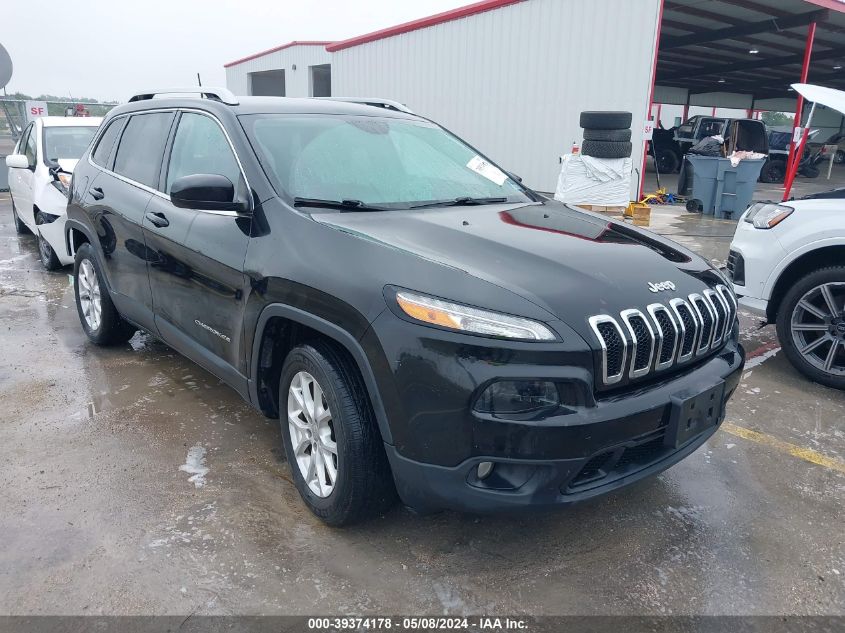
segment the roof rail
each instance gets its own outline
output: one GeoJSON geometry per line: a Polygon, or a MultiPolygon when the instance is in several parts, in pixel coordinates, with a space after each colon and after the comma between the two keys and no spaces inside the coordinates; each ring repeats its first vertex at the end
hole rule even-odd
{"type": "Polygon", "coordinates": [[[168,94],[198,94],[203,98],[218,101],[228,105],[239,105],[239,100],[232,92],[225,88],[206,86],[191,86],[187,87],[165,88],[144,91],[133,95],[128,101],[134,102],[151,99],[157,95],[168,94]]]}
{"type": "Polygon", "coordinates": [[[379,98],[349,97],[314,97],[320,99],[331,100],[362,104],[392,110],[394,110],[410,114],[415,114],[412,110],[405,105],[394,100],[379,98]]]}

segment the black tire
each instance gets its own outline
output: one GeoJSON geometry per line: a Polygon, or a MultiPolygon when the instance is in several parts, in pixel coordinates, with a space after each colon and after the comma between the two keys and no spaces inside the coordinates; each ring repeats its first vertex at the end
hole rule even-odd
{"type": "Polygon", "coordinates": [[[592,141],[584,140],[581,150],[583,155],[599,158],[609,159],[626,158],[631,156],[632,150],[632,142],[592,141]]]}
{"type": "Polygon", "coordinates": [[[701,200],[691,198],[687,200],[686,207],[687,211],[694,213],[699,213],[703,211],[703,204],[701,200]]]}
{"type": "Polygon", "coordinates": [[[769,159],[763,166],[758,180],[763,183],[775,184],[784,182],[786,170],[785,161],[773,160],[769,159]]]}
{"type": "Polygon", "coordinates": [[[631,129],[612,129],[608,130],[602,129],[585,129],[583,133],[583,140],[598,141],[626,142],[631,140],[631,129]]]}
{"type": "Polygon", "coordinates": [[[819,168],[813,165],[807,165],[799,169],[799,174],[807,178],[817,178],[820,174],[819,168]]]}
{"type": "Polygon", "coordinates": [[[78,313],[82,327],[89,339],[94,343],[101,346],[109,346],[124,343],[131,338],[137,329],[121,317],[110,298],[99,263],[90,244],[85,243],[77,250],[74,265],[74,293],[78,313]],[[88,324],[81,305],[80,296],[79,269],[84,260],[90,261],[96,275],[100,290],[101,312],[101,319],[95,330],[88,324]]]}
{"type": "Polygon", "coordinates": [[[632,118],[631,112],[614,111],[585,111],[580,114],[580,127],[585,129],[600,130],[614,130],[631,128],[632,118]]]}
{"type": "MultiPolygon", "coordinates": [[[[62,266],[53,248],[42,235],[40,231],[35,235],[38,242],[39,256],[44,268],[49,271],[59,270],[62,266]]],[[[35,219],[37,226],[45,223],[43,216],[38,212],[35,219]]]]}
{"type": "Polygon", "coordinates": [[[381,515],[395,503],[396,492],[391,472],[366,389],[357,367],[332,345],[321,340],[295,347],[288,355],[281,371],[279,391],[280,424],[287,458],[296,487],[305,503],[313,513],[328,525],[337,526],[347,525],[381,515]],[[332,415],[331,421],[334,439],[337,447],[337,476],[332,491],[325,497],[318,496],[308,486],[297,463],[287,416],[288,393],[294,377],[301,371],[309,373],[322,389],[326,403],[332,415]]]}
{"type": "Polygon", "coordinates": [[[836,164],[842,164],[845,160],[845,151],[843,150],[837,150],[835,153],[833,162],[836,164]]]}
{"type": "MultiPolygon", "coordinates": [[[[816,367],[800,353],[792,336],[791,327],[793,312],[804,295],[813,289],[828,283],[845,283],[845,266],[835,266],[817,270],[808,274],[792,285],[780,304],[776,320],[777,333],[782,347],[787,357],[795,368],[810,379],[824,385],[845,391],[845,373],[838,374],[827,372],[821,367],[816,367]]],[[[838,361],[845,369],[845,335],[838,331],[839,340],[838,347],[838,361]]],[[[839,323],[845,323],[845,310],[840,306],[839,323]]],[[[822,343],[820,353],[830,349],[829,343],[822,343]]]]}
{"type": "Polygon", "coordinates": [[[28,228],[20,219],[17,212],[15,204],[12,198],[12,209],[13,223],[17,234],[22,235],[26,234],[31,233],[28,228]]]}
{"type": "Polygon", "coordinates": [[[659,173],[664,174],[674,173],[678,171],[680,164],[680,158],[674,151],[667,149],[662,149],[657,151],[656,163],[659,173]]]}

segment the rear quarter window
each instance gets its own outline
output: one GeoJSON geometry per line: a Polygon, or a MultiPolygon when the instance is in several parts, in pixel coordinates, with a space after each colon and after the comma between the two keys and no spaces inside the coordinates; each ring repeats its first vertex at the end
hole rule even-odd
{"type": "Polygon", "coordinates": [[[91,155],[92,161],[96,164],[103,167],[107,167],[109,158],[113,147],[121,129],[126,119],[122,118],[113,119],[108,125],[103,133],[100,137],[94,150],[91,155]]]}

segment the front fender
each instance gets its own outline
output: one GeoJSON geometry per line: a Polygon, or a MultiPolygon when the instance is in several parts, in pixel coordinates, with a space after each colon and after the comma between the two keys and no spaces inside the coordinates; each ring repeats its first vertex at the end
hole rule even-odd
{"type": "Polygon", "coordinates": [[[254,403],[259,403],[258,385],[257,380],[261,348],[265,328],[270,318],[281,317],[308,327],[330,338],[343,347],[352,356],[363,377],[383,440],[389,444],[394,443],[385,409],[372,367],[363,348],[357,339],[348,332],[332,322],[295,307],[279,303],[270,303],[262,311],[258,320],[252,346],[249,388],[250,401],[254,403]]]}
{"type": "Polygon", "coordinates": [[[762,298],[767,301],[772,298],[772,294],[778,281],[785,270],[793,263],[805,254],[827,247],[834,246],[845,246],[845,237],[828,237],[808,242],[796,249],[788,252],[787,256],[782,259],[772,270],[763,287],[762,298]]]}

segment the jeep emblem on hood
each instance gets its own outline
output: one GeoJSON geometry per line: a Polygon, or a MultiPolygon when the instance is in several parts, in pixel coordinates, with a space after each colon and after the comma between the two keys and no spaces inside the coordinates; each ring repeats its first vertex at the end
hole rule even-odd
{"type": "Polygon", "coordinates": [[[651,292],[655,293],[666,290],[675,290],[675,285],[670,281],[658,282],[660,283],[649,282],[648,287],[651,292]]]}

